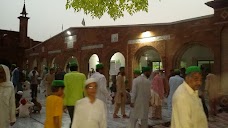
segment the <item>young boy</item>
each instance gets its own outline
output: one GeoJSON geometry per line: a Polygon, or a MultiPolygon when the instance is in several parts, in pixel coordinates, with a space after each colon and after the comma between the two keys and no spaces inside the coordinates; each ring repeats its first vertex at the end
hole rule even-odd
{"type": "Polygon", "coordinates": [[[52,83],[52,95],[48,96],[46,100],[46,119],[44,128],[61,128],[62,121],[63,105],[63,99],[62,99],[64,92],[63,94],[64,88],[64,82],[61,80],[54,80],[52,83]]]}

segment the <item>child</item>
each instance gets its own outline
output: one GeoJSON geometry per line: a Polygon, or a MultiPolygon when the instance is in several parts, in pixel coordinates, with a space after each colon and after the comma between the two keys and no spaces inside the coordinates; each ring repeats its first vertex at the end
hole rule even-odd
{"type": "Polygon", "coordinates": [[[64,82],[61,80],[54,80],[52,83],[52,95],[48,96],[46,100],[46,119],[44,128],[61,128],[62,119],[63,107],[63,99],[62,99],[64,92],[63,94],[64,88],[64,82]]]}
{"type": "Polygon", "coordinates": [[[31,102],[27,102],[26,99],[22,99],[21,102],[20,106],[16,109],[19,110],[19,117],[24,117],[22,118],[30,117],[30,112],[29,108],[35,105],[31,102]]]}
{"type": "Polygon", "coordinates": [[[22,98],[27,99],[25,100],[30,101],[31,100],[31,96],[30,83],[29,81],[25,81],[23,84],[23,93],[22,98]]]}
{"type": "Polygon", "coordinates": [[[34,97],[31,102],[35,103],[34,104],[33,109],[33,113],[34,113],[38,112],[39,114],[42,108],[41,104],[40,104],[34,97]]]}
{"type": "MultiPolygon", "coordinates": [[[[20,102],[22,98],[23,92],[22,91],[18,91],[15,95],[15,104],[17,109],[19,106],[20,106],[20,102]]],[[[16,111],[16,117],[20,116],[19,115],[19,111],[17,110],[16,111]]]]}

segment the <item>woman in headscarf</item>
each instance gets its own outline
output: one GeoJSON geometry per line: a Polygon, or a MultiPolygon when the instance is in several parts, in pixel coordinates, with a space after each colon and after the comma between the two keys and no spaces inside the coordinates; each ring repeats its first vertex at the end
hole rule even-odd
{"type": "Polygon", "coordinates": [[[16,111],[15,104],[15,95],[13,83],[10,80],[10,72],[8,67],[4,65],[0,65],[0,111],[1,109],[0,116],[0,128],[9,128],[10,124],[11,126],[16,122],[15,111],[16,111]]]}

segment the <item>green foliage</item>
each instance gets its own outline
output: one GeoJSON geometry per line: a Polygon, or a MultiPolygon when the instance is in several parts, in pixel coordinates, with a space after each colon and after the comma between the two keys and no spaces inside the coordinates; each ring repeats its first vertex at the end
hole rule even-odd
{"type": "Polygon", "coordinates": [[[142,11],[148,12],[148,0],[67,0],[66,7],[66,9],[73,8],[76,12],[83,11],[84,11],[85,14],[88,14],[92,16],[92,18],[100,18],[104,15],[105,11],[112,19],[116,20],[116,19],[124,16],[124,13],[125,11],[132,15],[137,12],[142,11]]]}

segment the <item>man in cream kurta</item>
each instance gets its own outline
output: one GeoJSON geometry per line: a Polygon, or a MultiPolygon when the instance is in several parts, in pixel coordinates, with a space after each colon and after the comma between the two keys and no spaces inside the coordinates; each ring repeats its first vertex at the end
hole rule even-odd
{"type": "Polygon", "coordinates": [[[133,110],[130,115],[130,124],[129,128],[136,128],[136,123],[139,118],[141,121],[141,128],[147,128],[148,126],[148,121],[149,105],[151,96],[150,87],[151,83],[149,79],[148,79],[150,75],[151,71],[150,68],[144,68],[143,72],[144,73],[133,80],[132,90],[131,101],[131,106],[133,109],[133,110]]]}
{"type": "Polygon", "coordinates": [[[202,82],[202,77],[200,68],[196,66],[192,66],[187,68],[186,73],[186,77],[185,82],[178,87],[173,96],[172,105],[172,111],[171,128],[208,128],[208,125],[206,116],[204,112],[202,104],[198,94],[198,89],[202,82]]]}
{"type": "Polygon", "coordinates": [[[111,100],[112,99],[107,89],[107,81],[105,77],[102,73],[103,73],[103,64],[97,64],[96,67],[96,73],[94,73],[91,77],[91,78],[95,78],[97,81],[98,88],[97,89],[96,97],[101,100],[106,104],[107,104],[107,99],[111,100]]]}

